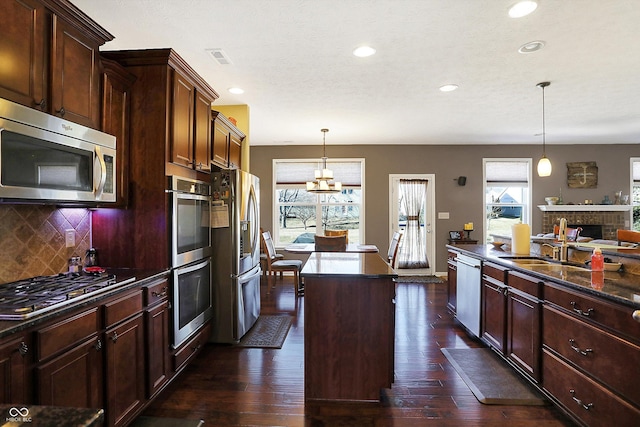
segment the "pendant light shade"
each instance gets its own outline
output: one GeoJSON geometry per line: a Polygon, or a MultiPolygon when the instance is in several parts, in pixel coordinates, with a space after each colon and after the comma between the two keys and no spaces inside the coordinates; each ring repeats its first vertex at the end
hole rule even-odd
{"type": "Polygon", "coordinates": [[[342,187],[341,182],[333,181],[333,171],[327,168],[326,145],[326,133],[330,130],[325,128],[320,131],[323,132],[323,148],[322,169],[314,171],[315,180],[306,182],[306,188],[308,192],[319,193],[333,193],[342,191],[342,187]]]}
{"type": "Polygon", "coordinates": [[[546,177],[551,175],[552,170],[552,166],[550,160],[546,156],[546,138],[545,115],[545,101],[544,92],[546,87],[550,85],[550,82],[542,82],[537,84],[538,87],[542,88],[542,128],[543,150],[542,158],[538,161],[537,170],[539,177],[546,177]]]}

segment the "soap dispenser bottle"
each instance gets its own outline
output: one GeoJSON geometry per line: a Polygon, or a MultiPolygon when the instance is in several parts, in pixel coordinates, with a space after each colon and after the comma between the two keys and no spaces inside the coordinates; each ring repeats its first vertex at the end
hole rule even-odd
{"type": "Polygon", "coordinates": [[[603,271],[604,269],[604,258],[602,254],[600,247],[596,247],[593,252],[591,256],[591,270],[594,271],[603,271]]]}

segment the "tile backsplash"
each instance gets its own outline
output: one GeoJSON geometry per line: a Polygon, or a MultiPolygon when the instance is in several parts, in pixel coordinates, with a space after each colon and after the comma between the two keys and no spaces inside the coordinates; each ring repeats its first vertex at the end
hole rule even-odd
{"type": "Polygon", "coordinates": [[[68,271],[68,259],[75,254],[84,257],[85,251],[91,247],[91,219],[90,210],[83,208],[62,208],[44,205],[0,205],[0,283],[5,283],[27,278],[43,275],[51,275],[68,271]],[[65,231],[71,229],[75,231],[75,247],[66,248],[65,231]]]}

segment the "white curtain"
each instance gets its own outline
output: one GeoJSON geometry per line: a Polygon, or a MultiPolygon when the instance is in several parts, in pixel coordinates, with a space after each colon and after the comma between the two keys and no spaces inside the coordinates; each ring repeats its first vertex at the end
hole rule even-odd
{"type": "Polygon", "coordinates": [[[406,213],[406,227],[401,241],[398,258],[398,268],[403,269],[416,269],[429,267],[429,262],[427,258],[424,231],[420,219],[421,215],[424,216],[428,181],[423,179],[400,179],[399,189],[401,209],[406,213]]]}

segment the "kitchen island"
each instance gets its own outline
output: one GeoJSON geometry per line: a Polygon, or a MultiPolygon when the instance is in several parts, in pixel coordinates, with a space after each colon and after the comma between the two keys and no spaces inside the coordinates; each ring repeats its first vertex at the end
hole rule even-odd
{"type": "Polygon", "coordinates": [[[305,283],[304,331],[305,399],[307,403],[314,401],[379,401],[381,388],[390,388],[394,378],[395,294],[395,284],[396,272],[376,253],[313,252],[300,273],[305,283]]]}

